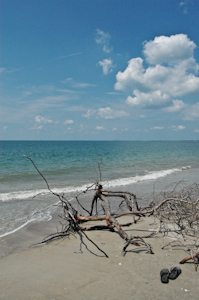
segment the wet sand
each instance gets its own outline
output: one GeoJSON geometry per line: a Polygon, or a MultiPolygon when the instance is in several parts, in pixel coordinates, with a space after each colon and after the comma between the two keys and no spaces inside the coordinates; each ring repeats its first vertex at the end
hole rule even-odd
{"type": "MultiPolygon", "coordinates": [[[[121,251],[124,245],[124,240],[119,236],[117,232],[103,231],[88,231],[88,236],[94,241],[110,256],[107,258],[100,252],[88,241],[84,237],[82,243],[80,235],[72,236],[61,241],[58,240],[42,246],[27,249],[20,252],[11,254],[0,259],[0,299],[18,299],[23,300],[36,299],[40,300],[65,299],[69,300],[72,299],[95,299],[99,300],[104,299],[114,300],[121,299],[198,299],[199,291],[199,272],[195,272],[193,263],[187,263],[183,265],[179,265],[179,261],[188,255],[182,249],[169,247],[165,251],[160,248],[171,240],[171,235],[165,237],[161,236],[147,239],[154,251],[154,255],[148,254],[145,247],[130,246],[125,256],[122,256],[121,251]],[[160,280],[160,273],[161,269],[166,268],[170,269],[173,266],[181,266],[182,272],[176,280],[170,280],[168,284],[162,284],[160,280]]],[[[125,229],[129,235],[145,235],[148,230],[152,230],[158,227],[158,223],[154,224],[154,217],[145,218],[125,229]]]]}

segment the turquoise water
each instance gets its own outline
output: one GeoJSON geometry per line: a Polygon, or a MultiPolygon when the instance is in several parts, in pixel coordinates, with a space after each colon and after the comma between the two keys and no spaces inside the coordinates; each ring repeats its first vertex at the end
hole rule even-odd
{"type": "Polygon", "coordinates": [[[60,193],[64,193],[69,197],[80,191],[90,184],[100,179],[98,164],[100,160],[100,168],[102,176],[102,182],[108,187],[116,187],[135,184],[138,182],[154,182],[160,178],[168,178],[183,172],[185,179],[191,171],[198,182],[199,158],[199,141],[142,141],[127,141],[125,142],[113,141],[15,141],[0,141],[0,236],[16,230],[21,227],[30,222],[46,218],[50,218],[50,212],[41,213],[40,210],[56,202],[58,200],[48,196],[48,191],[45,183],[32,164],[23,154],[31,158],[47,180],[52,189],[60,193]]]}

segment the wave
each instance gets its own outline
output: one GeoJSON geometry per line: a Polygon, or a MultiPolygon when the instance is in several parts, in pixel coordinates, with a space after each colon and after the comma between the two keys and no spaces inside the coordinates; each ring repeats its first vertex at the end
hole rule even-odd
{"type": "Polygon", "coordinates": [[[183,169],[181,170],[186,170],[191,168],[191,166],[186,166],[181,168],[183,169]]]}
{"type": "Polygon", "coordinates": [[[138,176],[126,178],[116,179],[109,182],[109,186],[115,187],[116,186],[122,186],[131,184],[136,183],[143,181],[155,180],[159,178],[164,177],[171,174],[175,172],[178,172],[182,170],[178,169],[168,169],[170,170],[165,170],[153,172],[149,172],[148,174],[142,176],[138,176]]]}
{"type": "MultiPolygon", "coordinates": [[[[24,221],[25,220],[16,220],[21,222],[21,225],[11,230],[8,229],[9,231],[5,231],[4,233],[1,234],[0,232],[0,238],[1,238],[14,233],[21,229],[30,223],[36,221],[40,221],[45,220],[50,221],[52,218],[52,216],[49,210],[48,212],[47,209],[42,210],[38,211],[37,211],[31,215],[29,219],[24,221]],[[46,211],[44,214],[43,211],[46,210],[46,211]]],[[[2,228],[2,231],[7,230],[7,229],[8,228],[2,228]]]]}
{"type": "MultiPolygon", "coordinates": [[[[148,172],[145,175],[141,176],[138,175],[133,177],[123,178],[113,179],[108,181],[102,182],[103,187],[104,186],[108,184],[109,187],[112,187],[128,185],[143,181],[156,180],[161,177],[165,177],[173,173],[183,171],[191,168],[191,166],[185,166],[187,167],[183,167],[180,169],[176,168],[172,169],[158,171],[148,172]]],[[[33,198],[40,195],[47,195],[51,192],[47,189],[37,189],[33,190],[19,191],[7,193],[1,193],[0,196],[0,201],[19,200],[27,199],[29,198],[33,198]]],[[[78,193],[87,189],[88,186],[92,185],[92,183],[88,184],[85,184],[81,186],[71,186],[63,188],[52,188],[53,193],[62,194],[78,193]]]]}

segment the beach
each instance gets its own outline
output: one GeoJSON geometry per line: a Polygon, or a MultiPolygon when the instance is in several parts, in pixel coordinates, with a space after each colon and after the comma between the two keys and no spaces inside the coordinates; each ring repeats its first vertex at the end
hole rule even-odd
{"type": "MultiPolygon", "coordinates": [[[[31,157],[47,180],[52,191],[66,197],[75,206],[79,213],[85,215],[80,206],[75,201],[75,197],[93,183],[100,179],[100,170],[102,177],[102,184],[105,189],[117,191],[126,191],[136,194],[139,206],[145,207],[163,190],[173,189],[177,183],[190,184],[198,181],[199,175],[198,142],[20,142],[3,142],[0,148],[0,185],[1,189],[0,198],[0,299],[132,299],[198,299],[198,272],[195,272],[194,265],[192,261],[179,265],[180,261],[189,255],[180,247],[160,249],[175,237],[161,234],[146,240],[151,244],[154,254],[147,253],[146,247],[129,246],[126,255],[122,256],[122,249],[125,243],[117,231],[113,232],[106,230],[87,232],[88,237],[96,243],[109,257],[108,259],[88,240],[77,233],[61,240],[56,240],[41,246],[37,246],[45,237],[60,230],[61,226],[59,199],[48,190],[46,183],[29,160],[21,154],[25,153],[31,157]],[[169,269],[174,266],[181,266],[182,274],[175,280],[170,280],[167,285],[160,282],[160,272],[164,267],[169,269]],[[97,164],[99,157],[104,157],[99,170],[97,164]]],[[[159,226],[152,215],[150,218],[141,218],[137,223],[123,229],[130,235],[146,235],[159,226]]],[[[85,207],[90,208],[93,192],[81,195],[81,202],[85,207]]],[[[120,201],[112,199],[110,203],[112,213],[119,213],[118,208],[120,201]]],[[[120,223],[133,222],[133,217],[127,216],[119,219],[120,223]]],[[[98,224],[89,222],[87,226],[98,224]]],[[[125,211],[122,205],[119,212],[125,211]]]]}
{"type": "MultiPolygon", "coordinates": [[[[198,272],[195,272],[193,263],[187,263],[179,265],[180,260],[188,255],[182,249],[169,247],[165,250],[160,249],[171,240],[171,236],[161,236],[150,238],[147,242],[151,244],[154,254],[148,254],[146,247],[137,247],[132,245],[128,250],[124,257],[121,253],[124,244],[124,240],[120,238],[117,232],[103,231],[98,231],[94,230],[86,234],[108,254],[109,258],[105,257],[96,249],[94,245],[84,238],[82,242],[79,235],[71,236],[62,240],[57,240],[42,246],[27,248],[29,249],[1,258],[0,263],[1,274],[0,277],[0,299],[69,299],[198,299],[199,288],[198,283],[198,272]],[[183,272],[174,280],[170,280],[168,284],[161,283],[160,278],[160,272],[164,267],[169,269],[174,266],[180,266],[183,272]]],[[[129,234],[144,236],[148,230],[157,229],[158,223],[154,222],[154,217],[141,219],[137,224],[134,224],[125,229],[129,234]]],[[[126,217],[124,221],[128,221],[130,217],[126,217]]]]}

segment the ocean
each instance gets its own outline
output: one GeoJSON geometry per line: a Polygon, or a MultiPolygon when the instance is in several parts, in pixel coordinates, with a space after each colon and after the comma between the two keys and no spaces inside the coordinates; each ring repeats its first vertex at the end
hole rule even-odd
{"type": "Polygon", "coordinates": [[[46,184],[33,165],[30,160],[25,157],[24,154],[33,160],[36,166],[46,179],[51,189],[56,193],[63,194],[72,202],[74,197],[93,183],[100,180],[106,189],[119,189],[125,190],[129,189],[133,192],[140,195],[145,192],[151,192],[156,184],[157,189],[164,188],[168,183],[182,181],[199,183],[199,141],[0,141],[0,237],[2,238],[15,232],[31,223],[47,222],[52,219],[52,216],[56,209],[55,205],[59,199],[50,194],[46,184]]]}

